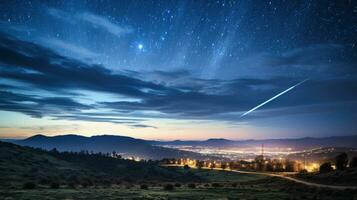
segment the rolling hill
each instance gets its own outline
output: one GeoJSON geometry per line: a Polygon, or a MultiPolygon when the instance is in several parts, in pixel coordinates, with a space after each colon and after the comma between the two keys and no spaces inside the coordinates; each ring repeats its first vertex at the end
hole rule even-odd
{"type": "Polygon", "coordinates": [[[23,140],[14,140],[11,142],[19,145],[32,147],[50,150],[55,148],[59,151],[63,152],[64,151],[74,152],[87,151],[96,153],[98,152],[107,153],[111,153],[114,151],[119,154],[125,157],[138,157],[141,159],[152,159],[156,160],[164,158],[180,158],[184,157],[197,158],[203,158],[203,156],[199,154],[191,152],[183,151],[151,145],[147,141],[130,137],[106,135],[87,137],[76,135],[66,135],[56,136],[50,137],[42,135],[36,135],[23,140]]]}

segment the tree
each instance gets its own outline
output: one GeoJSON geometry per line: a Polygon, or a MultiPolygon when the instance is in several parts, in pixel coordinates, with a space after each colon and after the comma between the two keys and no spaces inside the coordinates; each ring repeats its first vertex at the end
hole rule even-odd
{"type": "Polygon", "coordinates": [[[327,163],[323,163],[320,167],[319,171],[321,172],[319,173],[327,173],[332,171],[333,169],[330,162],[325,162],[327,163]]]}
{"type": "Polygon", "coordinates": [[[227,168],[227,165],[224,163],[221,164],[221,169],[224,170],[227,168]]]}
{"type": "Polygon", "coordinates": [[[52,182],[50,186],[52,190],[53,189],[59,189],[60,188],[60,184],[56,182],[52,182]]]}
{"type": "Polygon", "coordinates": [[[294,172],[295,170],[295,162],[290,160],[286,160],[285,164],[286,166],[285,167],[285,171],[288,172],[294,172]]]}
{"type": "Polygon", "coordinates": [[[189,183],[188,186],[190,188],[194,188],[192,189],[196,188],[196,185],[193,183],[189,183]]]}
{"type": "Polygon", "coordinates": [[[26,182],[25,184],[24,182],[23,189],[35,189],[36,188],[36,184],[33,182],[26,182]]]}
{"type": "Polygon", "coordinates": [[[357,167],[357,157],[353,157],[350,162],[349,165],[350,168],[354,168],[357,167]]]}
{"type": "Polygon", "coordinates": [[[165,190],[169,191],[174,190],[174,185],[170,184],[166,184],[164,187],[164,191],[165,190]]]}
{"type": "Polygon", "coordinates": [[[144,184],[143,183],[140,187],[140,189],[147,190],[148,189],[148,185],[144,184]]]}
{"type": "Polygon", "coordinates": [[[231,168],[231,170],[236,168],[236,166],[234,162],[229,162],[229,165],[228,163],[230,170],[231,168]]]}
{"type": "Polygon", "coordinates": [[[58,148],[52,148],[54,149],[50,150],[50,153],[57,154],[60,152],[56,149],[58,148]]]}
{"type": "Polygon", "coordinates": [[[267,163],[266,167],[266,171],[268,171],[273,172],[274,170],[274,168],[271,162],[270,162],[268,163],[267,163]]]}
{"type": "Polygon", "coordinates": [[[337,171],[338,170],[344,170],[346,168],[348,161],[348,157],[346,153],[341,153],[340,155],[336,156],[335,161],[337,171]]]}
{"type": "Polygon", "coordinates": [[[204,161],[196,161],[196,166],[199,170],[200,169],[204,166],[204,161]]]}

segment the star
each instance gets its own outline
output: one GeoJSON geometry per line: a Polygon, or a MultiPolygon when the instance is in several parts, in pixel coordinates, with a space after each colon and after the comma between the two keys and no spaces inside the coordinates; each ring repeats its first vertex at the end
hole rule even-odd
{"type": "Polygon", "coordinates": [[[140,50],[143,50],[144,47],[143,44],[138,44],[137,48],[140,50]]]}

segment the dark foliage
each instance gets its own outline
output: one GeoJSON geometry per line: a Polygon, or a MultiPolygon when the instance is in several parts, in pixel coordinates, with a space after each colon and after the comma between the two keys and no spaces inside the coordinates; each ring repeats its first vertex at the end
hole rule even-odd
{"type": "Polygon", "coordinates": [[[35,189],[36,188],[36,184],[33,182],[26,182],[25,184],[24,182],[23,189],[35,189]]]}
{"type": "Polygon", "coordinates": [[[148,185],[144,184],[142,184],[141,186],[140,184],[140,189],[148,190],[146,189],[148,189],[148,185]]]}
{"type": "Polygon", "coordinates": [[[332,171],[333,171],[333,169],[330,162],[325,162],[327,163],[323,163],[320,167],[319,172],[322,173],[328,173],[332,171]]]}
{"type": "Polygon", "coordinates": [[[68,182],[68,187],[74,189],[75,189],[77,185],[75,184],[77,183],[71,182],[69,184],[68,182]]]}
{"type": "Polygon", "coordinates": [[[344,170],[346,168],[348,161],[348,157],[346,153],[341,153],[340,155],[336,156],[335,161],[337,171],[338,170],[344,170]]]}
{"type": "Polygon", "coordinates": [[[60,188],[60,184],[56,182],[52,182],[54,183],[51,183],[50,187],[52,188],[50,189],[59,189],[60,188]]]}
{"type": "Polygon", "coordinates": [[[174,189],[174,185],[170,184],[166,184],[164,187],[164,190],[169,191],[175,190],[174,189]]]}
{"type": "Polygon", "coordinates": [[[356,168],[357,166],[357,157],[353,157],[350,162],[349,165],[350,168],[356,168]]]}
{"type": "Polygon", "coordinates": [[[186,186],[188,186],[188,188],[196,188],[196,185],[194,183],[190,183],[186,186]]]}
{"type": "Polygon", "coordinates": [[[216,187],[221,187],[222,185],[218,183],[214,183],[210,184],[212,185],[212,187],[218,188],[216,187]]]}

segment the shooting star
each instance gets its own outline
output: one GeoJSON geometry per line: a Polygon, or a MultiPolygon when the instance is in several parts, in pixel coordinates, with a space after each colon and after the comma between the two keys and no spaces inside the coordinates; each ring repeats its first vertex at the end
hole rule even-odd
{"type": "Polygon", "coordinates": [[[280,96],[286,93],[303,83],[309,79],[306,79],[302,81],[291,87],[276,95],[264,102],[255,107],[241,115],[241,117],[242,117],[254,111],[264,105],[275,99],[280,96]]]}

